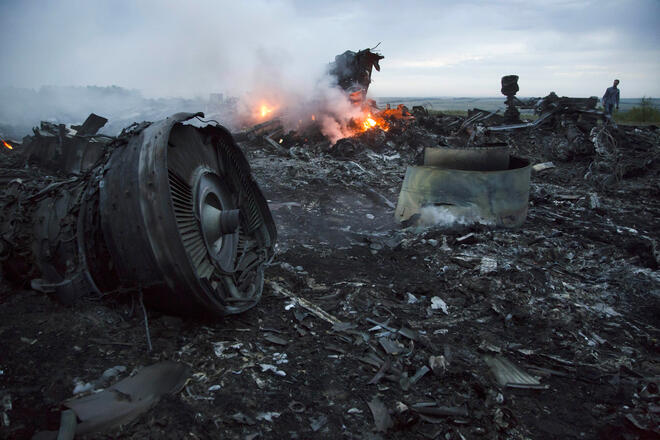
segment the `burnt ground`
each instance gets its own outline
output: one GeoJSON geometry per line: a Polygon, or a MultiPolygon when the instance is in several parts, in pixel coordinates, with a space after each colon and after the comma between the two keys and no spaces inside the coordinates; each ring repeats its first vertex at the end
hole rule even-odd
{"type": "Polygon", "coordinates": [[[126,366],[126,373],[168,358],[190,364],[193,375],[181,393],[161,400],[154,408],[123,428],[90,436],[94,438],[269,438],[618,439],[657,438],[658,410],[660,286],[657,243],[660,228],[659,137],[655,129],[620,128],[619,139],[630,139],[621,155],[633,156],[639,166],[624,169],[601,166],[594,151],[558,152],[566,134],[539,130],[505,135],[514,152],[539,163],[554,158],[556,167],[533,174],[528,218],[519,230],[494,229],[481,225],[404,229],[394,224],[393,209],[384,199],[395,203],[407,165],[414,160],[424,142],[437,142],[437,136],[389,135],[382,150],[364,149],[338,159],[299,144],[284,155],[255,140],[242,142],[255,175],[271,205],[279,233],[278,252],[268,272],[262,301],[257,307],[238,316],[203,322],[147,312],[153,351],[148,353],[142,311],[132,300],[85,301],[68,308],[42,293],[4,287],[0,302],[0,390],[12,403],[0,435],[6,438],[30,438],[35,432],[58,429],[62,401],[72,396],[75,381],[92,382],[113,366],[126,366]],[[518,389],[500,386],[485,360],[489,356],[504,358],[538,379],[547,389],[518,389]],[[392,425],[380,433],[368,403],[384,403],[392,425]],[[342,322],[333,325],[290,298],[303,298],[342,322]],[[431,307],[434,296],[445,302],[446,310],[431,307]],[[383,347],[389,340],[390,354],[383,347]]]}

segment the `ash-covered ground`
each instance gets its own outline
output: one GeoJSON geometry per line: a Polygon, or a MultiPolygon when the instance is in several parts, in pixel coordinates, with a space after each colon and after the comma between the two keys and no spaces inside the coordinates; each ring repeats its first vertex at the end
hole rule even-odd
{"type": "Polygon", "coordinates": [[[529,214],[523,226],[515,230],[451,223],[450,218],[429,229],[404,228],[394,222],[394,208],[407,165],[418,162],[424,147],[440,144],[464,123],[461,117],[418,114],[417,119],[384,132],[374,129],[333,146],[313,136],[283,136],[279,150],[258,136],[240,141],[273,212],[279,234],[276,257],[267,271],[263,299],[257,307],[241,315],[203,322],[147,312],[153,351],[148,353],[142,311],[135,302],[122,297],[64,307],[48,295],[3,284],[0,299],[0,383],[5,415],[0,435],[6,438],[31,438],[35,432],[59,429],[61,402],[71,397],[77,383],[92,383],[101,388],[144,366],[168,359],[189,364],[193,375],[179,394],[165,398],[135,421],[119,429],[93,435],[89,438],[190,438],[269,439],[291,438],[422,439],[637,439],[658,437],[660,276],[658,272],[660,225],[660,134],[654,126],[642,128],[580,123],[561,116],[538,128],[501,132],[497,137],[510,145],[512,153],[538,163],[553,161],[555,167],[532,173],[529,214]],[[536,384],[514,388],[499,383],[494,370],[512,366],[536,379],[536,384]],[[114,366],[126,367],[119,377],[99,378],[114,366]]]}

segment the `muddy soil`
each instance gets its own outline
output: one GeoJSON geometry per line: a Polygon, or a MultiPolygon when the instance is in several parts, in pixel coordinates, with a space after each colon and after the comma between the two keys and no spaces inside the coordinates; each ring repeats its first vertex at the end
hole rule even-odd
{"type": "MultiPolygon", "coordinates": [[[[593,156],[576,157],[533,175],[528,218],[518,230],[495,229],[482,225],[459,225],[404,229],[394,223],[393,208],[407,166],[420,151],[398,144],[385,151],[366,151],[341,159],[295,147],[285,156],[256,140],[242,142],[256,177],[270,203],[279,233],[277,256],[268,269],[262,302],[249,312],[215,321],[184,319],[147,311],[153,351],[148,352],[142,309],[129,296],[64,306],[44,294],[3,284],[0,299],[0,393],[12,403],[0,432],[3,438],[31,438],[36,432],[58,429],[62,401],[72,396],[76,382],[94,382],[108,367],[126,366],[126,374],[164,359],[178,360],[191,366],[192,376],[181,393],[164,399],[132,423],[88,438],[367,439],[623,439],[658,438],[660,284],[657,241],[660,236],[660,190],[657,161],[646,165],[642,172],[606,184],[583,177],[593,169],[593,156]],[[500,385],[486,359],[505,359],[536,378],[541,386],[516,388],[500,385]],[[300,297],[332,316],[329,323],[294,300],[300,297]],[[388,411],[376,424],[369,404],[382,403],[388,411]]],[[[539,131],[507,135],[515,153],[529,157],[535,164],[552,158],[539,131]]],[[[647,156],[658,155],[657,133],[645,128],[646,144],[647,156]]]]}

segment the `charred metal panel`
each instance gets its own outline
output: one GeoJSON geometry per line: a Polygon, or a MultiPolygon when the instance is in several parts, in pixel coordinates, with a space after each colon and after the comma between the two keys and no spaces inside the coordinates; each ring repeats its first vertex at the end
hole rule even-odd
{"type": "Polygon", "coordinates": [[[335,78],[337,85],[347,92],[353,102],[364,101],[371,81],[372,69],[375,68],[380,71],[379,61],[385,57],[369,49],[365,49],[357,52],[348,50],[341,54],[336,56],[335,61],[329,64],[328,73],[335,78]]]}

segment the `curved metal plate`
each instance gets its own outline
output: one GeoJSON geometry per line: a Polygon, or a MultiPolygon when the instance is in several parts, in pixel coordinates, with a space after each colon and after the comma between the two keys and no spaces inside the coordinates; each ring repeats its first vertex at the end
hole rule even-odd
{"type": "Polygon", "coordinates": [[[421,212],[423,207],[441,207],[449,213],[466,220],[481,221],[507,227],[519,227],[527,216],[531,167],[528,160],[512,157],[509,169],[500,171],[472,171],[444,169],[426,166],[414,166],[408,167],[399,197],[395,215],[397,221],[402,222],[421,212]]]}
{"type": "Polygon", "coordinates": [[[507,145],[503,143],[498,143],[481,146],[461,148],[445,147],[437,148],[439,147],[425,148],[424,157],[424,165],[447,169],[464,170],[490,171],[499,170],[507,170],[509,167],[509,149],[507,145]]]}

